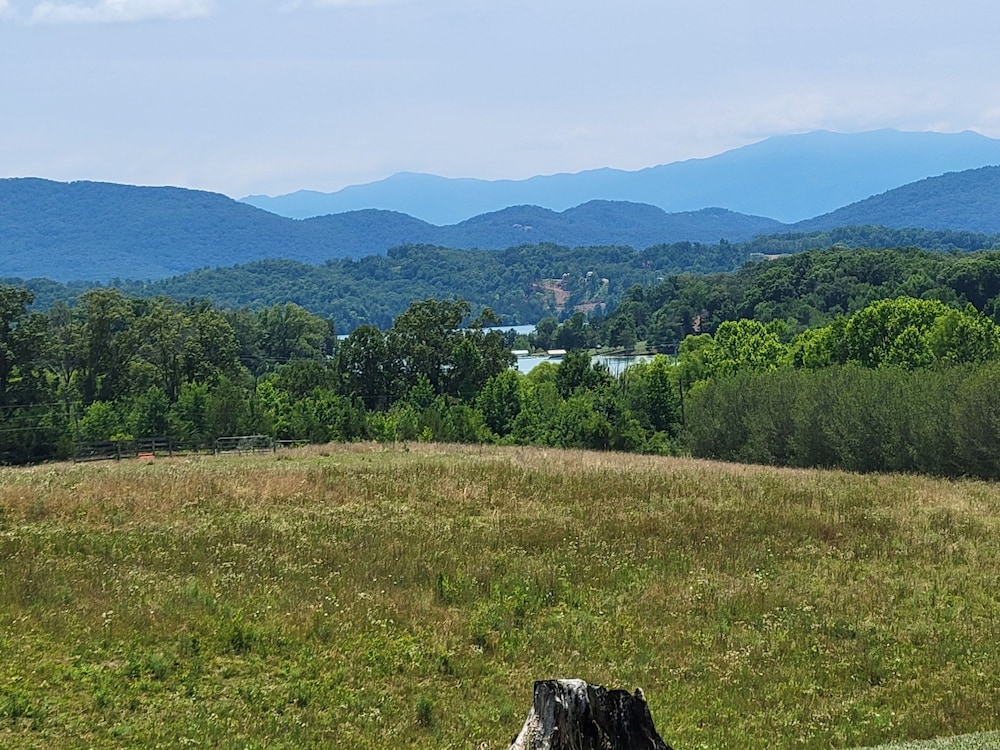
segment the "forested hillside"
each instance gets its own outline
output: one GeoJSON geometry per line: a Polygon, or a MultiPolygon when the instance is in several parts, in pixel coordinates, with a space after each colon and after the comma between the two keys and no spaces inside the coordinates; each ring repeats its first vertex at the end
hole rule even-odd
{"type": "Polygon", "coordinates": [[[1000,231],[1000,166],[990,166],[972,170],[950,173],[909,184],[849,205],[824,215],[794,224],[793,229],[807,232],[848,226],[879,225],[894,228],[919,228],[931,230],[959,229],[974,232],[994,234],[1000,231]]]}
{"type": "MultiPolygon", "coordinates": [[[[508,323],[533,323],[546,316],[565,318],[579,311],[590,317],[604,315],[616,309],[632,286],[652,287],[671,276],[683,273],[706,274],[737,270],[749,261],[760,262],[762,258],[833,246],[879,248],[918,246],[943,251],[974,251],[997,246],[997,236],[864,227],[809,234],[785,234],[738,244],[724,242],[716,244],[678,243],[654,246],[639,252],[627,247],[571,247],[548,245],[524,245],[501,251],[462,251],[430,246],[403,246],[382,255],[330,261],[318,266],[283,260],[270,260],[228,268],[206,269],[151,283],[118,281],[114,286],[129,295],[147,297],[166,295],[178,300],[207,299],[224,308],[265,306],[293,302],[324,318],[332,317],[343,334],[367,322],[385,329],[414,299],[459,297],[468,300],[476,310],[489,306],[508,323]]],[[[8,283],[27,286],[36,296],[36,307],[44,310],[58,300],[72,301],[92,284],[10,279],[8,283]]],[[[714,302],[700,302],[704,326],[717,316],[714,302]]],[[[646,323],[640,323],[639,338],[646,338],[646,323]]],[[[685,283],[698,285],[696,277],[685,283]]]]}
{"type": "MultiPolygon", "coordinates": [[[[431,246],[404,246],[356,260],[336,260],[317,266],[284,260],[268,260],[231,268],[198,271],[151,283],[117,281],[114,286],[130,295],[148,297],[166,295],[181,301],[205,298],[224,308],[268,306],[292,301],[323,317],[332,317],[344,334],[367,322],[385,329],[414,300],[430,297],[468,299],[477,310],[489,306],[508,323],[533,323],[543,316],[571,314],[578,306],[598,315],[614,306],[631,285],[655,283],[661,277],[687,270],[710,272],[737,268],[750,257],[740,246],[726,244],[706,246],[682,243],[652,247],[640,253],[626,247],[573,248],[550,245],[525,245],[501,251],[463,251],[431,246]]],[[[26,284],[37,296],[37,307],[46,308],[58,300],[70,301],[90,286],[34,280],[26,284]]]]}
{"type": "Polygon", "coordinates": [[[159,436],[190,449],[204,448],[220,437],[255,433],[286,440],[431,440],[509,443],[673,453],[782,464],[1000,477],[1000,305],[1000,253],[944,254],[915,250],[826,250],[746,265],[737,273],[671,276],[653,287],[633,285],[612,316],[588,318],[584,313],[542,319],[524,346],[560,346],[570,350],[558,365],[542,364],[525,377],[513,369],[512,339],[485,329],[499,321],[489,308],[475,313],[464,299],[415,301],[385,329],[363,324],[338,342],[335,323],[291,303],[223,311],[205,302],[134,298],[106,288],[85,291],[74,306],[58,303],[46,312],[32,311],[32,292],[13,285],[0,289],[0,461],[22,463],[71,456],[81,443],[159,436]],[[601,344],[629,352],[640,340],[678,354],[634,365],[617,378],[593,362],[589,349],[601,344]]]}
{"type": "Polygon", "coordinates": [[[318,265],[330,260],[383,254],[390,248],[408,244],[428,244],[457,248],[501,249],[526,243],[556,243],[569,246],[630,246],[638,248],[681,241],[740,241],[784,226],[775,221],[714,209],[670,215],[655,207],[626,203],[594,202],[560,213],[529,206],[514,207],[452,226],[435,226],[397,212],[365,210],[301,220],[287,219],[213,193],[164,187],[155,188],[88,182],[61,183],[35,179],[0,179],[0,277],[45,278],[60,281],[156,280],[204,268],[221,268],[264,260],[289,260],[318,265]]]}
{"type": "Polygon", "coordinates": [[[280,257],[314,262],[342,255],[317,226],[280,217],[213,193],[169,187],[139,187],[106,183],[81,182],[63,183],[37,179],[0,179],[0,275],[27,278],[42,277],[61,281],[162,278],[205,266],[230,265],[274,256],[280,248],[280,257]]]}
{"type": "Polygon", "coordinates": [[[590,201],[576,207],[557,212],[535,206],[517,206],[478,216],[453,226],[441,227],[432,241],[436,244],[458,248],[501,248],[528,243],[550,243],[578,247],[598,245],[629,246],[640,250],[658,244],[678,242],[715,243],[722,239],[737,243],[763,234],[782,230],[786,225],[771,219],[741,214],[718,208],[707,208],[689,212],[667,213],[661,209],[647,204],[605,201],[590,201]]]}
{"type": "Polygon", "coordinates": [[[713,332],[723,323],[740,319],[754,319],[793,332],[828,323],[840,316],[852,314],[878,300],[902,296],[939,300],[955,307],[970,304],[993,320],[1000,320],[1000,254],[995,252],[939,253],[916,249],[874,250],[831,249],[815,250],[745,265],[739,272],[699,276],[681,273],[651,287],[635,287],[627,291],[624,301],[599,325],[602,332],[596,339],[619,345],[609,331],[627,331],[626,340],[645,340],[659,348],[673,348],[688,335],[713,332]]]}

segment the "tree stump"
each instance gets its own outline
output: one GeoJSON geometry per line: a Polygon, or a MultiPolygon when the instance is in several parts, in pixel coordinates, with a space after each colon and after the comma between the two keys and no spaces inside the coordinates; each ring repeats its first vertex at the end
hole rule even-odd
{"type": "Polygon", "coordinates": [[[673,750],[661,738],[655,729],[649,709],[641,689],[637,689],[634,695],[624,690],[608,690],[601,686],[591,685],[582,679],[535,681],[533,703],[522,729],[508,750],[673,750]]]}

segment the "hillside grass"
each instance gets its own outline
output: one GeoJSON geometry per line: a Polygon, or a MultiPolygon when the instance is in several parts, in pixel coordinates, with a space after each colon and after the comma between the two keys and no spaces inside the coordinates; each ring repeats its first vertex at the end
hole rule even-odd
{"type": "Polygon", "coordinates": [[[1000,746],[1000,731],[983,733],[944,738],[934,740],[893,743],[866,750],[994,750],[1000,746]]]}
{"type": "MultiPolygon", "coordinates": [[[[690,460],[520,448],[351,445],[247,457],[213,457],[0,470],[0,747],[438,748],[505,749],[524,721],[535,679],[576,676],[612,687],[644,687],[659,732],[676,748],[847,748],[1000,730],[1000,488],[988,483],[737,466],[690,460]]],[[[982,735],[971,744],[929,746],[933,750],[996,746],[996,735],[982,735]]]]}

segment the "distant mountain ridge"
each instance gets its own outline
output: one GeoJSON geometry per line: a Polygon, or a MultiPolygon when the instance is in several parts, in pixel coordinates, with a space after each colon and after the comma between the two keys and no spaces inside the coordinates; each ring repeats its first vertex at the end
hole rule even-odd
{"type": "Polygon", "coordinates": [[[242,201],[286,217],[301,218],[371,208],[398,211],[438,225],[458,223],[474,216],[518,205],[533,205],[560,211],[594,200],[623,201],[653,205],[669,213],[693,211],[712,206],[789,223],[808,219],[891,189],[934,175],[1000,164],[1000,141],[969,131],[953,134],[880,130],[846,135],[824,131],[776,137],[710,157],[671,163],[634,171],[601,169],[512,180],[453,179],[424,174],[400,173],[373,183],[350,186],[331,194],[307,190],[276,197],[248,196],[242,201]]]}
{"type": "Polygon", "coordinates": [[[656,244],[675,241],[714,242],[724,239],[736,242],[761,234],[782,229],[785,225],[769,219],[742,215],[723,209],[708,208],[699,211],[669,214],[653,206],[624,202],[593,201],[559,212],[530,205],[510,207],[475,217],[454,225],[436,226],[399,212],[369,209],[315,217],[301,221],[331,237],[336,237],[345,258],[382,253],[389,248],[406,244],[424,244],[463,249],[500,249],[525,244],[549,243],[567,246],[613,245],[643,248],[656,244]]]}
{"type": "Polygon", "coordinates": [[[335,259],[380,255],[401,245],[429,245],[459,249],[496,249],[547,243],[564,247],[627,246],[639,249],[681,242],[713,244],[723,240],[739,243],[760,236],[812,232],[864,225],[990,234],[1000,233],[1000,167],[986,167],[919,180],[792,226],[719,208],[669,214],[654,206],[618,201],[594,200],[560,212],[533,206],[513,206],[448,226],[436,226],[401,213],[372,209],[298,220],[278,216],[217,194],[169,187],[153,188],[88,182],[62,183],[30,178],[0,179],[0,278],[47,278],[58,281],[156,280],[180,275],[197,269],[226,267],[279,258],[316,266],[335,259]]]}
{"type": "Polygon", "coordinates": [[[104,280],[116,277],[143,279],[170,276],[208,265],[225,265],[272,257],[275,252],[293,260],[314,261],[326,240],[315,225],[276,216],[215,193],[171,187],[138,187],[111,183],[83,182],[64,183],[34,178],[0,179],[0,268],[4,275],[51,278],[55,280],[104,280]]]}
{"type": "Polygon", "coordinates": [[[113,278],[155,280],[206,267],[224,267],[277,257],[317,265],[327,260],[380,254],[402,244],[428,244],[460,248],[502,249],[514,245],[548,242],[570,246],[595,245],[626,245],[640,247],[683,240],[714,242],[724,238],[735,242],[782,227],[776,222],[713,208],[671,216],[656,208],[626,203],[594,202],[560,213],[529,206],[513,207],[451,226],[438,227],[400,213],[375,210],[358,211],[303,220],[284,218],[214,193],[170,187],[144,187],[88,182],[63,183],[33,178],[0,179],[0,277],[106,281],[113,278]]]}

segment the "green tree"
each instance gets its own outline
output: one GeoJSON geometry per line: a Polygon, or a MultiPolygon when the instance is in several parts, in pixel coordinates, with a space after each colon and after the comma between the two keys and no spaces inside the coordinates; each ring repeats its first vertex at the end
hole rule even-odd
{"type": "Polygon", "coordinates": [[[111,402],[129,392],[132,384],[129,380],[130,365],[136,356],[136,345],[131,329],[135,317],[132,302],[115,289],[94,289],[83,294],[79,299],[83,323],[81,347],[82,355],[81,393],[85,406],[97,400],[111,402]]]}
{"type": "MultiPolygon", "coordinates": [[[[41,315],[28,313],[28,309],[34,298],[32,293],[25,289],[8,286],[0,286],[0,407],[7,407],[11,402],[12,392],[17,385],[16,381],[29,381],[38,377],[44,350],[46,321],[41,315]]],[[[22,387],[27,383],[21,382],[22,390],[30,393],[30,389],[22,387]]]]}
{"type": "Polygon", "coordinates": [[[554,349],[556,332],[559,327],[559,321],[554,317],[548,316],[541,319],[536,322],[534,332],[530,338],[532,339],[536,348],[544,350],[554,349]]]}
{"type": "Polygon", "coordinates": [[[618,347],[627,352],[634,351],[637,341],[636,321],[631,314],[624,314],[622,315],[617,315],[608,323],[608,343],[613,347],[618,347]]]}
{"type": "Polygon", "coordinates": [[[649,363],[638,363],[626,369],[621,378],[627,398],[628,407],[637,417],[642,425],[653,431],[675,433],[680,425],[680,398],[678,388],[674,381],[674,366],[668,358],[663,355],[658,355],[649,363]]]}
{"type": "Polygon", "coordinates": [[[471,338],[464,336],[454,343],[451,354],[451,360],[448,364],[448,377],[447,390],[449,394],[453,395],[466,402],[471,401],[476,395],[483,385],[482,378],[485,371],[482,355],[471,338]]]}
{"type": "MultiPolygon", "coordinates": [[[[268,414],[260,407],[255,414],[252,405],[251,398],[257,398],[257,394],[249,394],[247,388],[238,381],[222,375],[213,385],[209,393],[207,408],[208,423],[206,428],[210,437],[236,436],[250,433],[271,432],[268,414]]],[[[261,383],[262,389],[265,384],[261,383]]]]}
{"type": "Polygon", "coordinates": [[[135,396],[132,400],[131,407],[127,422],[127,429],[134,437],[157,437],[168,436],[170,431],[170,401],[163,389],[157,386],[152,386],[144,392],[135,396]]]}
{"type": "Polygon", "coordinates": [[[950,364],[981,363],[1000,359],[1000,326],[968,304],[963,310],[950,309],[938,316],[933,325],[926,335],[926,341],[935,361],[950,364]]]}
{"type": "Polygon", "coordinates": [[[521,400],[521,408],[513,422],[511,434],[515,442],[522,444],[552,444],[549,435],[561,407],[562,401],[556,388],[554,377],[559,368],[548,363],[543,363],[537,367],[524,379],[521,400]]]}
{"type": "Polygon", "coordinates": [[[28,311],[34,296],[25,289],[9,286],[0,286],[0,462],[22,463],[55,457],[60,452],[60,434],[66,427],[66,416],[62,408],[54,405],[59,395],[56,385],[49,376],[44,365],[51,345],[46,333],[47,321],[42,314],[28,311]]]}
{"type": "Polygon", "coordinates": [[[262,356],[268,361],[274,363],[286,363],[293,359],[319,359],[333,354],[335,337],[332,330],[332,323],[312,314],[297,304],[289,302],[284,304],[264,308],[258,312],[261,334],[260,347],[262,356]]]}
{"type": "Polygon", "coordinates": [[[555,347],[567,350],[588,349],[592,347],[592,334],[587,325],[586,316],[581,312],[576,312],[557,327],[553,342],[555,347]]]}
{"type": "Polygon", "coordinates": [[[85,335],[82,317],[76,309],[72,308],[63,301],[59,301],[48,311],[48,327],[47,344],[43,354],[46,368],[56,377],[62,396],[68,400],[75,400],[71,392],[78,384],[78,375],[82,370],[84,361],[83,344],[85,335]]]}
{"type": "Polygon", "coordinates": [[[212,308],[208,302],[190,302],[185,310],[189,322],[188,335],[184,341],[183,354],[183,367],[185,379],[191,382],[213,382],[223,375],[234,377],[238,375],[240,369],[239,348],[235,331],[230,321],[220,312],[212,308]]]}
{"type": "Polygon", "coordinates": [[[209,426],[209,411],[210,392],[207,384],[199,383],[185,382],[181,388],[177,401],[171,405],[168,416],[169,424],[169,433],[182,444],[198,447],[206,445],[218,435],[212,435],[209,426]]]}
{"type": "Polygon", "coordinates": [[[106,441],[123,434],[125,427],[125,422],[112,403],[96,401],[87,406],[78,422],[80,440],[91,442],[106,441]]]}
{"type": "Polygon", "coordinates": [[[521,385],[521,377],[516,371],[508,370],[494,376],[487,381],[476,397],[476,407],[482,414],[486,425],[499,437],[505,437],[513,431],[515,422],[521,411],[522,406],[521,385]]]}
{"type": "Polygon", "coordinates": [[[406,311],[397,317],[387,335],[388,347],[399,361],[403,386],[408,389],[413,386],[421,376],[426,377],[436,393],[445,393],[448,374],[446,367],[450,368],[454,348],[460,334],[458,330],[462,322],[471,310],[469,303],[463,300],[444,300],[429,299],[412,303],[406,311]]]}
{"type": "Polygon", "coordinates": [[[133,328],[133,336],[137,346],[136,354],[151,365],[156,373],[154,385],[162,390],[169,402],[176,401],[184,378],[185,366],[185,343],[191,332],[188,318],[176,303],[163,297],[151,302],[146,310],[136,318],[133,328]]]}
{"type": "Polygon", "coordinates": [[[555,375],[555,386],[561,398],[568,399],[578,390],[595,390],[610,380],[610,376],[607,372],[606,368],[594,366],[590,354],[582,351],[567,352],[557,367],[555,375]]]}
{"type": "MultiPolygon", "coordinates": [[[[775,369],[788,360],[788,350],[775,330],[755,320],[742,320],[722,322],[713,338],[708,342],[703,340],[699,342],[705,344],[704,352],[700,353],[707,377],[716,377],[733,374],[743,370],[757,371],[775,369]]],[[[682,347],[681,361],[688,364],[694,351],[699,351],[700,347],[682,347]]]]}
{"type": "Polygon", "coordinates": [[[927,363],[928,348],[923,340],[938,318],[949,310],[941,301],[901,297],[876,301],[854,314],[847,322],[844,333],[847,351],[849,358],[867,367],[877,367],[882,365],[919,366],[927,363]],[[916,361],[908,362],[909,355],[916,357],[916,361]]]}
{"type": "Polygon", "coordinates": [[[338,353],[338,365],[345,378],[347,391],[360,397],[368,409],[386,409],[394,399],[394,377],[399,368],[398,360],[390,351],[386,336],[375,326],[365,325],[357,328],[341,343],[338,353]]]}
{"type": "Polygon", "coordinates": [[[958,388],[949,425],[950,437],[955,446],[959,473],[991,479],[1000,479],[1000,365],[994,363],[971,371],[969,375],[958,388]]]}

